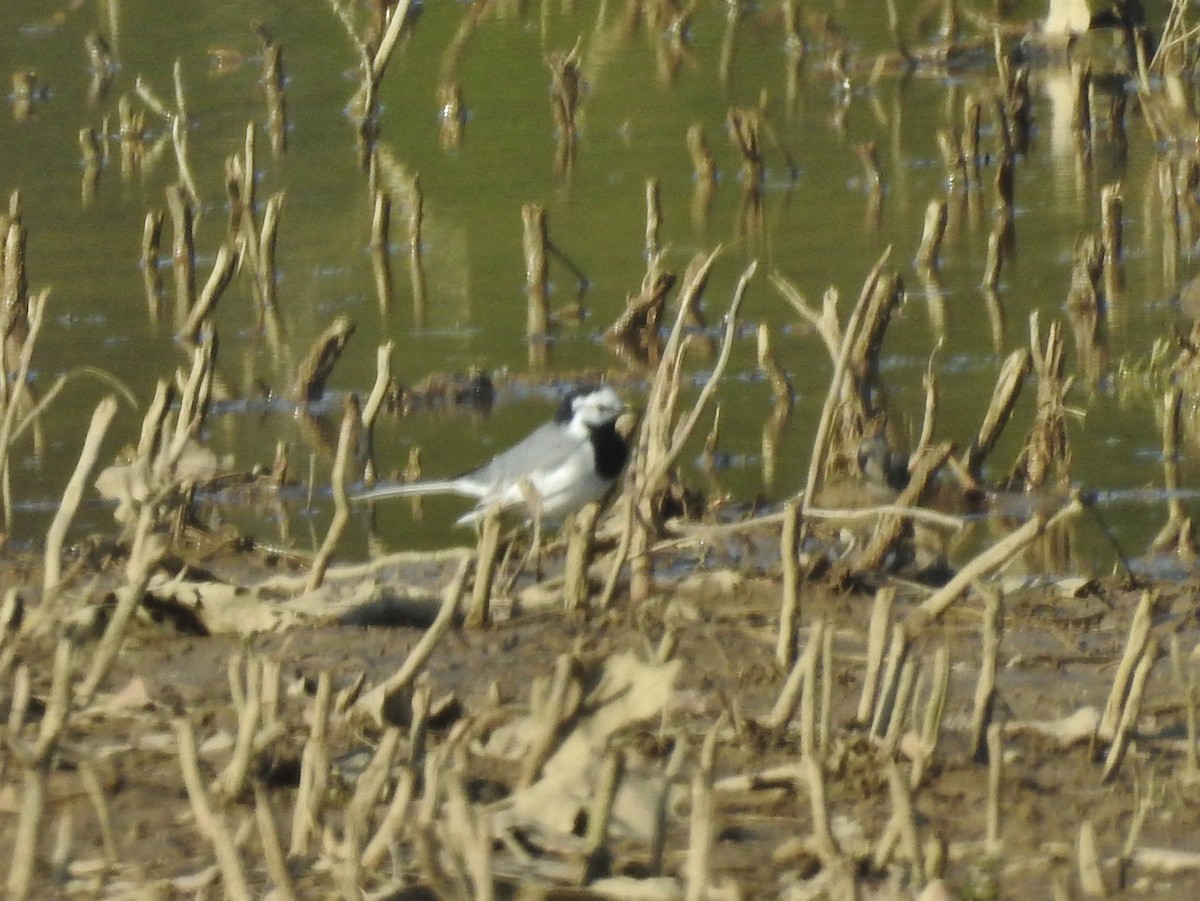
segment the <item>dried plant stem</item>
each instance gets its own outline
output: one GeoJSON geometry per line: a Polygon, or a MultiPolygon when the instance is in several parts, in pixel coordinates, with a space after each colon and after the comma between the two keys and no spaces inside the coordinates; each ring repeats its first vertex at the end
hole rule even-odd
{"type": "Polygon", "coordinates": [[[896,623],[892,628],[892,638],[889,648],[883,677],[871,719],[870,734],[876,736],[882,736],[890,719],[901,715],[898,705],[901,676],[909,648],[909,641],[903,623],[896,623]]]}
{"type": "Polygon", "coordinates": [[[691,411],[672,427],[680,389],[685,322],[691,314],[720,248],[705,256],[697,255],[690,264],[679,298],[679,312],[663,350],[662,358],[647,394],[647,403],[626,479],[626,530],[612,562],[600,606],[607,607],[614,595],[621,568],[632,558],[630,594],[634,600],[644,599],[652,590],[651,565],[651,527],[658,527],[652,500],[666,488],[669,474],[698,424],[727,365],[737,327],[736,316],[757,264],[751,262],[740,278],[726,316],[726,326],[717,360],[691,411]]]}
{"type": "Polygon", "coordinates": [[[364,870],[372,870],[378,867],[391,846],[398,840],[398,835],[407,818],[413,795],[416,780],[413,768],[403,767],[390,801],[375,833],[370,839],[362,853],[361,866],[364,870]]]}
{"type": "Polygon", "coordinates": [[[617,547],[613,554],[605,584],[595,606],[601,610],[607,610],[614,599],[620,578],[622,568],[628,560],[632,546],[637,514],[636,485],[635,467],[629,465],[624,482],[625,486],[621,499],[613,518],[620,516],[622,522],[620,536],[617,547]]]}
{"type": "Polygon", "coordinates": [[[488,814],[481,809],[473,807],[468,800],[461,775],[455,770],[444,775],[446,786],[446,799],[444,825],[444,833],[457,853],[470,883],[470,897],[476,901],[493,901],[495,884],[492,869],[491,851],[492,847],[491,832],[488,814]]]}
{"type": "Polygon", "coordinates": [[[1123,246],[1123,226],[1122,222],[1123,204],[1120,181],[1104,186],[1101,190],[1101,235],[1104,252],[1103,257],[1104,275],[1107,299],[1111,303],[1122,282],[1123,246]]]}
{"type": "Polygon", "coordinates": [[[464,590],[472,559],[471,555],[465,553],[460,559],[458,569],[446,590],[437,617],[414,647],[398,670],[384,682],[372,689],[356,702],[355,709],[364,714],[381,726],[385,720],[385,708],[389,698],[410,686],[427,662],[441,637],[450,629],[464,590]]]}
{"type": "Polygon", "coordinates": [[[1152,546],[1156,552],[1174,552],[1186,561],[1194,554],[1191,519],[1187,515],[1179,496],[1180,481],[1179,450],[1183,404],[1183,392],[1179,384],[1170,386],[1163,399],[1162,454],[1164,477],[1164,487],[1167,493],[1168,519],[1153,541],[1152,546]]]}
{"type": "Polygon", "coordinates": [[[533,734],[523,762],[517,785],[522,788],[532,785],[537,779],[545,762],[549,759],[561,736],[564,725],[574,713],[580,697],[579,687],[575,677],[575,659],[569,654],[562,654],[557,658],[553,678],[544,693],[532,703],[534,723],[533,734]]]}
{"type": "Polygon", "coordinates": [[[1150,634],[1153,622],[1156,597],[1152,592],[1144,591],[1141,596],[1130,625],[1125,648],[1113,678],[1112,686],[1096,733],[1101,740],[1111,742],[1115,737],[1119,721],[1128,696],[1134,671],[1150,642],[1150,634]]]}
{"type": "Polygon", "coordinates": [[[950,664],[949,650],[944,644],[935,652],[933,672],[930,691],[921,728],[920,752],[914,761],[910,776],[910,785],[915,790],[922,782],[924,774],[936,751],[945,704],[949,686],[950,664]]]}
{"type": "Polygon", "coordinates": [[[1136,727],[1136,721],[1150,672],[1158,657],[1158,644],[1156,639],[1151,637],[1142,652],[1133,675],[1117,729],[1107,754],[1101,780],[1107,784],[1115,777],[1136,727]]]}
{"type": "Polygon", "coordinates": [[[199,831],[212,845],[222,876],[226,893],[234,901],[250,901],[251,895],[240,855],[222,818],[211,807],[205,790],[199,768],[194,733],[190,722],[185,718],[178,718],[173,721],[177,742],[182,774],[199,831]]]}
{"type": "Polygon", "coordinates": [[[482,628],[490,622],[490,601],[496,574],[499,564],[500,541],[502,526],[500,509],[494,504],[486,513],[482,521],[475,568],[475,577],[470,601],[465,618],[465,625],[469,628],[482,628]]]}
{"type": "Polygon", "coordinates": [[[376,348],[376,376],[372,388],[362,409],[361,418],[361,428],[366,450],[366,478],[369,484],[375,480],[375,466],[373,458],[374,448],[374,426],[379,412],[382,407],[392,380],[391,373],[391,358],[395,342],[389,341],[376,348]]]}
{"type": "Polygon", "coordinates": [[[703,125],[699,122],[688,127],[686,138],[687,147],[692,161],[694,178],[699,183],[711,184],[715,179],[716,173],[716,167],[706,141],[703,125]]]}
{"type": "Polygon", "coordinates": [[[833,652],[834,629],[831,627],[824,630],[821,651],[820,669],[822,674],[821,689],[821,700],[817,728],[817,749],[818,759],[824,760],[831,749],[830,741],[833,710],[833,687],[834,683],[833,652]]]}
{"type": "Polygon", "coordinates": [[[82,760],[79,765],[80,778],[96,816],[106,863],[114,867],[120,860],[120,854],[113,831],[113,824],[104,789],[90,760],[82,760]]]}
{"type": "Polygon", "coordinates": [[[977,762],[982,762],[986,754],[986,735],[991,723],[996,697],[996,680],[1000,642],[1002,631],[1002,607],[999,591],[983,591],[985,606],[982,627],[982,645],[980,657],[980,669],[974,696],[974,703],[971,721],[971,740],[972,758],[977,762]]]}
{"type": "Polygon", "coordinates": [[[361,417],[357,396],[351,394],[345,403],[331,480],[334,505],[334,514],[324,541],[313,561],[305,591],[311,592],[320,587],[334,551],[349,520],[349,505],[346,486],[353,457],[353,448],[361,417]]]}
{"type": "Polygon", "coordinates": [[[82,500],[86,483],[98,457],[101,444],[117,408],[117,400],[110,396],[103,399],[94,411],[78,462],[65,490],[61,504],[47,533],[44,563],[43,597],[45,602],[59,587],[62,570],[62,547],[68,529],[82,500]]]}
{"type": "Polygon", "coordinates": [[[255,815],[259,838],[267,871],[273,884],[272,896],[280,901],[298,901],[299,897],[296,891],[287,863],[269,796],[265,788],[257,782],[254,786],[255,808],[255,815]]]}
{"type": "Polygon", "coordinates": [[[160,252],[163,215],[161,209],[147,212],[144,223],[141,257],[141,269],[148,308],[152,319],[157,317],[159,306],[162,300],[162,280],[160,270],[160,252]]]}
{"type": "Polygon", "coordinates": [[[369,763],[357,780],[354,793],[345,809],[342,845],[342,864],[349,868],[355,884],[358,880],[364,847],[368,837],[371,815],[387,783],[402,733],[397,727],[389,727],[384,733],[369,763]]]}
{"type": "Polygon", "coordinates": [[[1108,895],[1103,878],[1094,825],[1091,820],[1084,820],[1080,825],[1076,841],[1076,856],[1080,888],[1086,897],[1104,897],[1108,895]]]}
{"type": "Polygon", "coordinates": [[[717,741],[720,732],[724,727],[725,719],[723,714],[706,735],[700,754],[698,765],[692,779],[691,796],[691,812],[686,861],[684,866],[685,896],[686,901],[701,901],[708,895],[709,860],[711,847],[715,834],[713,784],[717,741]]]}
{"type": "Polygon", "coordinates": [[[314,340],[306,356],[297,369],[297,373],[288,393],[292,399],[302,402],[313,402],[323,397],[327,380],[356,328],[353,322],[344,316],[339,316],[314,340]]]}
{"type": "Polygon", "coordinates": [[[800,569],[798,556],[799,548],[800,504],[793,500],[785,506],[780,547],[782,566],[782,603],[779,628],[776,644],[776,664],[783,670],[790,670],[796,659],[800,608],[800,569]]]}
{"type": "Polygon", "coordinates": [[[595,532],[600,510],[599,504],[593,503],[586,506],[575,514],[571,522],[568,540],[566,561],[564,567],[563,591],[564,609],[571,611],[579,610],[587,604],[589,586],[588,581],[588,572],[592,561],[595,532]]]}
{"type": "Polygon", "coordinates": [[[522,206],[523,236],[527,283],[527,338],[533,339],[547,335],[549,331],[549,314],[547,276],[547,230],[545,209],[539,204],[532,203],[522,206]]]}
{"type": "Polygon", "coordinates": [[[1142,791],[1131,820],[1122,850],[1117,860],[1119,871],[1119,885],[1123,887],[1128,885],[1128,871],[1137,853],[1137,849],[1145,823],[1147,817],[1156,804],[1154,780],[1152,776],[1148,784],[1142,791]]]}
{"type": "Polygon", "coordinates": [[[654,259],[658,254],[660,247],[659,236],[662,218],[661,196],[658,179],[651,178],[646,180],[645,189],[646,217],[644,254],[648,260],[654,259]]]}
{"type": "MultiPolygon", "coordinates": [[[[58,741],[66,724],[70,708],[70,683],[72,668],[72,648],[68,640],[58,641],[55,653],[50,693],[35,742],[28,744],[19,738],[20,722],[14,721],[10,710],[9,748],[21,768],[23,785],[19,812],[11,848],[11,858],[6,886],[8,898],[19,901],[29,897],[38,856],[37,847],[41,824],[45,813],[46,781],[58,741]]],[[[23,665],[18,673],[28,673],[23,665]]],[[[28,694],[20,709],[24,710],[28,694]]]]}
{"type": "MultiPolygon", "coordinates": [[[[904,626],[907,634],[914,637],[926,628],[929,623],[937,620],[974,581],[1019,553],[1047,529],[1046,517],[1039,512],[1034,514],[1027,522],[1005,538],[983,551],[965,565],[940,589],[927,599],[905,619],[904,626]]],[[[1079,508],[1073,504],[1062,512],[1074,512],[1079,508]]]]}
{"type": "Polygon", "coordinates": [[[409,730],[409,744],[408,761],[409,765],[415,767],[423,761],[427,751],[428,730],[432,699],[428,673],[422,673],[415,681],[411,696],[411,720],[409,730]]]}
{"type": "Polygon", "coordinates": [[[867,635],[866,666],[855,721],[860,724],[866,724],[870,722],[876,701],[876,692],[882,667],[888,632],[891,625],[892,609],[897,589],[889,586],[878,589],[875,595],[867,635]]]}
{"type": "Polygon", "coordinates": [[[1001,826],[1000,801],[1004,767],[1003,754],[1003,733],[1000,725],[994,723],[988,727],[987,737],[988,759],[988,773],[986,815],[986,835],[985,844],[990,854],[998,853],[1001,846],[1000,830],[1001,826]]]}
{"type": "Polygon", "coordinates": [[[245,788],[254,746],[254,741],[261,717],[262,704],[261,681],[262,676],[261,667],[257,658],[252,657],[245,661],[245,690],[241,690],[242,655],[238,654],[230,659],[229,679],[238,715],[238,722],[233,751],[226,766],[210,786],[217,797],[231,800],[237,798],[245,788]]]}
{"type": "Polygon", "coordinates": [[[948,216],[948,209],[946,201],[942,199],[933,199],[927,205],[921,242],[914,261],[918,270],[937,270],[940,251],[945,232],[948,216]]]}
{"type": "Polygon", "coordinates": [[[167,483],[173,480],[172,471],[190,442],[199,432],[207,413],[207,406],[212,384],[215,355],[215,339],[211,328],[206,327],[202,331],[200,344],[192,350],[192,365],[179,398],[179,409],[175,419],[173,433],[156,459],[154,465],[154,478],[161,483],[167,483]]]}
{"type": "Polygon", "coordinates": [[[813,831],[813,838],[817,852],[827,867],[842,856],[839,849],[831,827],[826,797],[823,769],[819,761],[809,756],[800,760],[799,767],[808,791],[813,831]]]}
{"type": "Polygon", "coordinates": [[[13,521],[9,469],[11,449],[17,433],[14,423],[18,412],[23,406],[34,348],[43,323],[49,291],[43,290],[29,300],[26,318],[27,332],[19,354],[15,376],[8,383],[2,421],[0,419],[0,473],[3,479],[3,509],[5,531],[11,530],[13,521]]]}
{"type": "Polygon", "coordinates": [[[280,191],[269,197],[264,208],[263,219],[257,249],[258,265],[256,282],[268,324],[272,324],[272,320],[276,313],[276,296],[277,274],[276,253],[278,228],[284,196],[284,192],[280,191]]]}
{"type": "Polygon", "coordinates": [[[898,745],[913,696],[918,669],[917,661],[907,656],[901,665],[894,698],[885,718],[887,729],[882,739],[886,753],[892,753],[898,745]]]}
{"type": "Polygon", "coordinates": [[[1170,637],[1169,650],[1173,674],[1178,688],[1182,694],[1185,713],[1186,747],[1185,755],[1186,765],[1186,778],[1194,783],[1200,777],[1200,747],[1197,743],[1198,722],[1197,705],[1197,695],[1195,682],[1187,667],[1187,662],[1184,657],[1178,633],[1172,633],[1170,637]]]}
{"type": "Polygon", "coordinates": [[[331,681],[328,672],[322,671],[318,677],[317,690],[313,704],[309,736],[302,751],[300,782],[293,811],[289,856],[297,856],[306,854],[314,834],[320,825],[319,818],[330,776],[329,765],[328,731],[332,696],[331,681]]]}
{"type": "MultiPolygon", "coordinates": [[[[910,463],[910,480],[896,500],[896,506],[904,507],[917,505],[933,480],[951,454],[953,447],[951,443],[946,442],[933,447],[929,447],[918,457],[914,457],[910,463]]],[[[863,571],[869,571],[881,567],[889,554],[903,538],[910,526],[908,518],[890,515],[879,518],[870,539],[854,561],[855,567],[863,571]]]]}
{"type": "Polygon", "coordinates": [[[998,218],[989,234],[984,271],[981,287],[994,292],[999,288],[1001,272],[1004,260],[1004,237],[1007,224],[1002,218],[998,218]]]}
{"type": "Polygon", "coordinates": [[[799,704],[806,679],[815,666],[814,662],[819,650],[820,641],[813,641],[816,634],[818,620],[810,628],[809,638],[802,653],[793,666],[768,717],[764,723],[765,728],[774,741],[778,741],[783,735],[799,704]]]}
{"type": "Polygon", "coordinates": [[[126,570],[125,582],[117,591],[117,604],[92,657],[87,674],[77,689],[76,701],[82,707],[89,705],[101,683],[107,675],[123,642],[128,626],[144,595],[152,573],[163,553],[163,544],[153,533],[156,521],[153,505],[145,503],[139,512],[126,570]]]}
{"type": "Polygon", "coordinates": [[[664,769],[661,787],[655,800],[654,811],[655,818],[653,832],[649,843],[648,862],[648,870],[651,877],[662,874],[668,829],[671,819],[671,806],[674,793],[674,783],[682,769],[688,749],[687,740],[681,740],[676,743],[664,769]]]}
{"type": "Polygon", "coordinates": [[[172,262],[175,285],[176,320],[181,322],[191,309],[195,296],[195,258],[194,231],[195,209],[184,185],[176,184],[167,189],[166,196],[173,227],[172,262]]]}
{"type": "Polygon", "coordinates": [[[177,336],[181,341],[193,342],[197,339],[201,323],[207,318],[221,296],[232,280],[238,264],[238,256],[227,243],[223,243],[218,250],[211,273],[196,303],[191,309],[186,322],[178,331],[177,336]]]}
{"type": "Polygon", "coordinates": [[[809,468],[802,497],[806,505],[813,502],[819,478],[824,466],[835,411],[842,398],[842,386],[853,351],[860,339],[860,327],[890,253],[890,246],[878,260],[865,281],[862,291],[846,325],[835,362],[834,370],[822,409],[810,457],[809,468]]]}
{"type": "MultiPolygon", "coordinates": [[[[964,525],[963,518],[927,508],[904,507],[892,504],[870,507],[850,508],[805,507],[802,514],[805,518],[854,522],[889,515],[907,517],[915,521],[960,531],[964,525]]],[[[694,540],[711,540],[741,533],[774,527],[782,523],[785,513],[779,512],[736,522],[719,524],[693,523],[671,520],[666,525],[667,530],[694,540]]],[[[656,546],[656,550],[666,549],[656,546]]]]}
{"type": "Polygon", "coordinates": [[[800,744],[802,757],[818,759],[818,736],[816,719],[817,713],[816,699],[821,660],[821,651],[824,647],[825,633],[825,625],[823,620],[819,619],[814,621],[810,629],[808,644],[804,657],[805,663],[800,699],[800,744]]]}
{"type": "Polygon", "coordinates": [[[1029,350],[1022,348],[1011,353],[1002,365],[990,402],[976,437],[962,457],[963,468],[975,479],[979,478],[982,465],[992,450],[1010,416],[1031,367],[1029,350]]]}
{"type": "MultiPolygon", "coordinates": [[[[0,683],[6,681],[17,658],[17,653],[20,646],[20,626],[26,614],[24,601],[15,586],[4,590],[3,599],[0,603],[0,683]]],[[[10,697],[10,710],[15,707],[10,697]]]]}
{"type": "Polygon", "coordinates": [[[625,756],[623,751],[616,749],[606,754],[588,814],[588,827],[585,839],[585,867],[583,883],[586,884],[606,873],[610,856],[607,846],[607,836],[613,809],[625,768],[625,756]]]}
{"type": "Polygon", "coordinates": [[[370,74],[372,80],[376,85],[381,79],[385,70],[407,18],[411,0],[399,0],[393,8],[389,17],[387,26],[371,61],[370,74]]]}
{"type": "Polygon", "coordinates": [[[892,820],[897,826],[904,853],[911,864],[914,875],[914,883],[919,886],[925,885],[926,877],[912,801],[908,785],[902,776],[894,760],[889,756],[886,760],[885,767],[893,813],[892,820]]]}

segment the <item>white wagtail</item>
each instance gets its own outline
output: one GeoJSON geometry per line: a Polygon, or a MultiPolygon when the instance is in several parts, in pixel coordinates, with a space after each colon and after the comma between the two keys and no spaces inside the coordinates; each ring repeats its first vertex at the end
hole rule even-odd
{"type": "Polygon", "coordinates": [[[517,444],[494,457],[486,465],[456,478],[374,488],[357,496],[358,501],[449,492],[478,500],[475,508],[457,520],[458,524],[471,524],[482,518],[495,505],[502,511],[522,505],[536,505],[541,516],[559,520],[602,497],[619,476],[630,454],[627,442],[614,425],[626,406],[612,388],[604,387],[575,390],[564,397],[552,421],[542,425],[517,444]]]}

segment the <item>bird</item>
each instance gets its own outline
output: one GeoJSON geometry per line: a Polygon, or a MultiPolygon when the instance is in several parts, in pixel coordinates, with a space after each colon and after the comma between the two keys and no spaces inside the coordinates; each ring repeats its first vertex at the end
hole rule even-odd
{"type": "Polygon", "coordinates": [[[552,420],[539,427],[515,445],[502,452],[481,467],[454,478],[377,487],[356,495],[356,501],[450,493],[476,499],[476,506],[457,520],[458,526],[479,522],[494,505],[504,512],[522,506],[530,507],[530,514],[559,521],[605,495],[623,471],[629,456],[629,445],[615,425],[627,406],[610,386],[576,388],[563,397],[552,420]]]}

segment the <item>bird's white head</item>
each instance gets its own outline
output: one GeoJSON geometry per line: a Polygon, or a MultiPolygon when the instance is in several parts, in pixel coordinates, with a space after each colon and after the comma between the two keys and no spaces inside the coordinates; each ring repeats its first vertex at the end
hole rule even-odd
{"type": "Polygon", "coordinates": [[[556,417],[559,422],[573,426],[589,429],[608,425],[616,421],[626,407],[620,396],[611,388],[606,386],[572,393],[564,399],[556,417]]]}

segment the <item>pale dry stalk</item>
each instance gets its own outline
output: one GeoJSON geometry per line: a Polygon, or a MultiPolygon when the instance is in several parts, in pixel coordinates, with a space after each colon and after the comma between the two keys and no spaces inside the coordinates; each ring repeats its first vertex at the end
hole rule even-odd
{"type": "Polygon", "coordinates": [[[532,736],[523,761],[517,783],[518,788],[525,788],[533,784],[538,778],[544,765],[557,746],[566,725],[575,713],[582,698],[582,690],[577,677],[577,661],[569,654],[562,654],[557,658],[553,676],[548,686],[544,686],[544,691],[537,691],[538,686],[535,682],[531,708],[534,721],[532,736]]]}
{"type": "Polygon", "coordinates": [[[987,796],[986,807],[986,832],[985,845],[990,855],[998,854],[1001,847],[1001,793],[1004,770],[1003,751],[1003,731],[999,724],[992,723],[987,730],[988,768],[987,796]]]}
{"type": "Polygon", "coordinates": [[[581,610],[586,606],[589,592],[588,575],[594,552],[594,541],[596,526],[600,511],[599,504],[593,503],[586,506],[575,514],[570,525],[563,581],[563,594],[564,608],[567,612],[581,610]]]}
{"type": "MultiPolygon", "coordinates": [[[[469,628],[482,628],[490,622],[490,604],[493,587],[500,562],[499,555],[501,544],[502,519],[498,506],[493,505],[486,513],[482,521],[474,571],[475,575],[470,601],[463,623],[469,628]]],[[[538,543],[535,538],[534,547],[538,543]]]]}
{"type": "Polygon", "coordinates": [[[983,594],[985,605],[982,626],[982,642],[979,672],[975,690],[970,734],[971,738],[972,758],[981,763],[986,753],[986,735],[992,719],[996,697],[996,681],[1000,643],[1003,625],[1001,596],[998,591],[984,590],[983,594]]]}
{"type": "Polygon", "coordinates": [[[713,781],[718,736],[725,724],[725,717],[723,713],[707,734],[700,752],[700,758],[692,779],[691,794],[691,811],[688,842],[684,867],[685,901],[701,901],[708,896],[710,852],[715,835],[713,781]]]}
{"type": "Polygon", "coordinates": [[[228,676],[238,716],[234,749],[226,766],[213,782],[211,788],[217,798],[225,800],[235,800],[244,791],[254,750],[254,742],[261,718],[262,704],[261,680],[262,670],[257,656],[244,659],[238,654],[230,658],[228,676]],[[245,685],[241,686],[243,664],[245,685]]]}
{"type": "Polygon", "coordinates": [[[860,724],[866,724],[870,722],[876,703],[876,694],[883,662],[896,592],[895,587],[887,586],[876,590],[867,632],[866,666],[855,721],[860,724]]]}
{"type": "Polygon", "coordinates": [[[356,396],[350,395],[345,403],[331,478],[334,512],[327,534],[311,565],[309,577],[304,590],[308,592],[317,590],[323,583],[325,574],[334,552],[349,521],[350,512],[346,486],[349,478],[361,415],[356,396]]]}
{"type": "Polygon", "coordinates": [[[357,780],[354,792],[344,811],[341,851],[341,865],[347,869],[346,876],[356,884],[359,880],[364,851],[370,832],[371,816],[387,784],[402,734],[400,729],[390,726],[384,733],[370,761],[357,780]]]}
{"type": "Polygon", "coordinates": [[[817,700],[818,681],[826,631],[824,620],[818,619],[813,622],[809,632],[808,647],[812,648],[812,652],[804,655],[806,665],[803,676],[800,700],[800,743],[802,757],[818,759],[817,700]]]}
{"type": "Polygon", "coordinates": [[[892,637],[887,656],[879,691],[873,711],[869,734],[882,737],[891,718],[897,716],[896,709],[902,672],[907,658],[910,642],[903,623],[895,623],[892,628],[892,637]]]}
{"type": "Polygon", "coordinates": [[[13,521],[10,476],[10,458],[12,446],[20,430],[15,427],[15,418],[23,406],[34,348],[44,320],[44,314],[49,295],[47,289],[29,299],[26,317],[28,331],[21,345],[16,373],[3,392],[5,399],[3,418],[0,422],[0,476],[3,488],[3,508],[5,531],[11,530],[13,521]]]}
{"type": "Polygon", "coordinates": [[[900,842],[906,858],[910,861],[914,877],[913,882],[916,886],[923,886],[927,878],[925,870],[909,785],[903,777],[893,758],[888,756],[885,763],[885,769],[892,808],[893,821],[897,824],[900,842]]]}
{"type": "MultiPolygon", "coordinates": [[[[38,856],[37,848],[41,824],[45,815],[46,783],[60,736],[66,726],[71,707],[70,684],[72,669],[72,646],[65,638],[56,645],[50,692],[36,738],[31,744],[18,737],[28,700],[27,680],[23,693],[20,688],[14,690],[14,707],[10,712],[8,746],[22,772],[22,794],[12,845],[7,884],[7,897],[16,901],[30,897],[38,856]],[[22,711],[21,720],[13,720],[16,709],[22,711]],[[24,693],[24,699],[17,708],[17,695],[24,693]]],[[[27,678],[27,670],[23,665],[18,672],[27,678]]]]}
{"type": "Polygon", "coordinates": [[[927,767],[932,761],[936,750],[949,686],[950,664],[949,648],[942,644],[935,653],[930,692],[921,726],[920,748],[910,773],[910,786],[914,791],[921,784],[927,767]]]}
{"type": "Polygon", "coordinates": [[[103,399],[94,411],[76,467],[65,489],[62,501],[47,533],[44,559],[43,606],[51,606],[49,600],[59,588],[62,570],[62,547],[68,529],[81,503],[85,486],[98,458],[101,443],[117,410],[117,400],[110,396],[103,399]]]}
{"type": "Polygon", "coordinates": [[[800,610],[800,587],[801,579],[798,555],[799,547],[800,504],[793,500],[785,506],[780,547],[782,566],[782,600],[779,629],[776,644],[776,664],[782,670],[789,670],[795,662],[797,651],[800,610]]]}
{"type": "Polygon", "coordinates": [[[310,733],[302,752],[300,781],[293,810],[289,856],[302,856],[308,853],[310,844],[320,824],[320,812],[324,802],[330,775],[330,753],[328,745],[328,735],[332,693],[329,673],[322,671],[318,677],[317,690],[312,707],[310,733]]]}
{"type": "Polygon", "coordinates": [[[201,834],[212,846],[222,877],[227,896],[235,901],[249,901],[252,897],[246,877],[245,869],[238,850],[220,814],[212,809],[204,787],[199,767],[193,728],[189,720],[181,717],[173,720],[182,774],[198,829],[201,834]]]}
{"type": "Polygon", "coordinates": [[[1158,640],[1151,636],[1142,652],[1133,674],[1117,728],[1106,757],[1102,775],[1102,782],[1109,783],[1114,779],[1136,730],[1136,723],[1145,689],[1150,673],[1158,657],[1158,640]]]}
{"type": "Polygon", "coordinates": [[[401,667],[392,676],[363,695],[355,704],[355,709],[379,725],[385,723],[385,712],[389,699],[408,688],[423,669],[440,639],[450,630],[463,594],[472,559],[471,554],[462,554],[455,574],[444,593],[441,607],[434,621],[409,653],[401,667]]]}
{"type": "Polygon", "coordinates": [[[1102,741],[1110,742],[1114,739],[1122,713],[1129,695],[1133,674],[1149,643],[1156,602],[1156,595],[1149,591],[1143,591],[1130,624],[1126,644],[1120,661],[1114,674],[1111,689],[1097,731],[1097,735],[1102,741]]]}
{"type": "Polygon", "coordinates": [[[890,754],[894,753],[899,743],[913,697],[919,666],[916,660],[907,656],[901,666],[894,699],[886,719],[887,728],[883,738],[883,746],[886,753],[890,754]]]}
{"type": "Polygon", "coordinates": [[[266,789],[260,783],[255,783],[254,788],[256,823],[267,871],[273,884],[273,897],[283,901],[298,901],[299,897],[294,885],[283,848],[272,805],[266,789]]]}
{"type": "Polygon", "coordinates": [[[415,769],[407,766],[402,768],[391,798],[375,832],[367,843],[362,853],[361,866],[364,870],[375,870],[382,862],[384,857],[400,838],[409,812],[416,782],[415,769]]]}
{"type": "Polygon", "coordinates": [[[619,749],[613,749],[606,754],[589,810],[587,832],[584,838],[585,846],[585,867],[584,884],[605,874],[610,854],[607,845],[608,830],[616,798],[625,770],[625,753],[619,749]]]}

